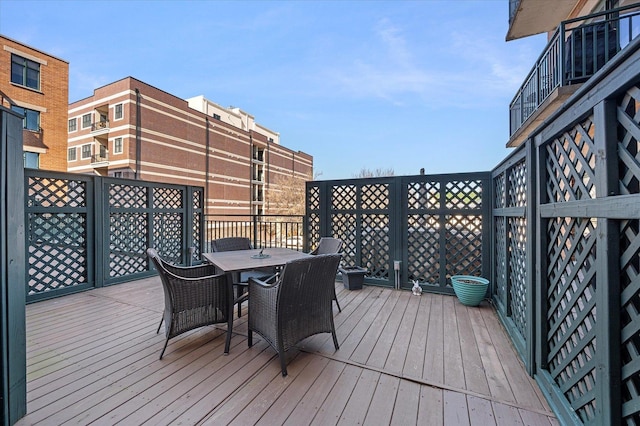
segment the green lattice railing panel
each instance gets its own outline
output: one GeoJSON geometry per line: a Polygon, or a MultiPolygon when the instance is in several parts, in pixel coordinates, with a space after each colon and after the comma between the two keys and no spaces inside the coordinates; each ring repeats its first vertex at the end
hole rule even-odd
{"type": "MultiPolygon", "coordinates": [[[[508,278],[507,273],[507,251],[506,247],[507,241],[507,236],[506,217],[497,217],[493,219],[495,224],[494,235],[495,250],[494,259],[494,267],[495,271],[494,276],[494,287],[493,285],[494,294],[497,300],[505,306],[507,302],[507,282],[508,278]]],[[[500,308],[504,308],[504,306],[500,306],[500,308]]]]}
{"type": "Polygon", "coordinates": [[[482,181],[478,180],[454,180],[446,183],[446,199],[445,208],[450,209],[479,209],[482,205],[482,181]]]}
{"type": "Polygon", "coordinates": [[[527,235],[526,218],[522,217],[508,217],[509,243],[508,249],[509,281],[509,305],[512,319],[521,336],[525,336],[527,324],[526,317],[528,311],[527,300],[527,276],[526,263],[527,259],[526,250],[527,235]]]}
{"type": "Polygon", "coordinates": [[[546,166],[548,183],[546,187],[548,202],[561,202],[596,198],[595,177],[595,166],[596,158],[593,139],[596,127],[593,123],[593,115],[579,123],[569,131],[564,133],[547,145],[547,161],[546,166]]]}
{"type": "Polygon", "coordinates": [[[454,275],[471,275],[482,276],[482,217],[473,215],[463,216],[457,216],[446,215],[446,271],[447,277],[454,275]]]}
{"type": "Polygon", "coordinates": [[[309,238],[308,245],[309,248],[313,247],[317,247],[319,243],[320,235],[320,215],[317,213],[310,213],[308,216],[308,228],[307,230],[309,238]]]}
{"type": "Polygon", "coordinates": [[[409,210],[424,209],[436,209],[440,207],[440,182],[425,181],[423,182],[410,182],[407,187],[408,200],[408,204],[407,206],[409,210]]]}
{"type": "Polygon", "coordinates": [[[493,208],[502,208],[506,207],[507,203],[506,201],[507,197],[506,188],[507,190],[506,181],[506,177],[504,172],[497,175],[499,176],[494,177],[494,203],[493,208]]]}
{"type": "Polygon", "coordinates": [[[366,267],[368,271],[368,275],[373,278],[387,280],[389,279],[389,266],[390,262],[389,251],[389,246],[390,242],[389,233],[390,232],[388,215],[378,214],[366,214],[362,216],[362,240],[361,245],[362,261],[360,265],[366,267]]]}
{"type": "Polygon", "coordinates": [[[162,257],[173,263],[181,264],[182,256],[182,241],[180,237],[183,231],[183,213],[171,213],[159,212],[153,214],[153,231],[152,235],[153,245],[162,257]]]}
{"type": "Polygon", "coordinates": [[[30,225],[28,242],[29,260],[29,286],[28,294],[32,295],[88,283],[87,271],[87,253],[86,214],[74,213],[28,213],[28,220],[30,225]]]}
{"type": "Polygon", "coordinates": [[[126,212],[111,212],[109,218],[109,224],[110,228],[109,237],[109,277],[114,278],[144,272],[148,270],[148,263],[146,255],[146,251],[149,245],[148,234],[148,216],[146,213],[126,212]]]}
{"type": "Polygon", "coordinates": [[[195,262],[202,258],[201,248],[203,247],[202,234],[204,224],[200,221],[203,216],[203,209],[204,191],[200,189],[197,189],[192,192],[191,200],[193,208],[192,219],[192,247],[196,248],[192,255],[191,262],[195,262]]]}
{"type": "Polygon", "coordinates": [[[640,87],[634,86],[627,91],[618,104],[618,148],[620,173],[619,184],[620,193],[625,195],[630,194],[636,194],[640,193],[640,148],[639,144],[640,134],[640,87]]]}
{"type": "Polygon", "coordinates": [[[331,227],[331,235],[342,240],[343,244],[342,249],[343,255],[342,260],[342,264],[348,266],[355,265],[359,265],[357,257],[358,250],[356,238],[357,221],[355,214],[335,214],[332,216],[331,227]]]}
{"type": "MultiPolygon", "coordinates": [[[[628,424],[640,424],[640,220],[635,219],[620,221],[620,279],[621,301],[621,353],[622,381],[621,392],[623,421],[628,424]]],[[[640,88],[633,86],[619,99],[617,107],[619,172],[619,185],[620,193],[626,195],[640,193],[640,88]]]]}
{"type": "Polygon", "coordinates": [[[409,283],[415,280],[424,285],[440,286],[440,236],[438,219],[438,215],[418,214],[413,214],[408,217],[409,228],[407,235],[407,271],[409,283]]]}
{"type": "Polygon", "coordinates": [[[165,187],[154,187],[153,190],[153,209],[183,209],[183,193],[182,189],[165,187]]]}
{"type": "Polygon", "coordinates": [[[109,185],[109,206],[113,208],[121,208],[125,209],[130,208],[144,209],[148,208],[149,200],[148,187],[126,184],[122,184],[117,183],[109,185]]]}
{"type": "Polygon", "coordinates": [[[27,180],[26,190],[28,195],[26,208],[27,222],[27,258],[29,263],[27,293],[31,297],[39,297],[51,292],[85,286],[89,281],[87,222],[87,181],[79,178],[62,178],[45,174],[44,176],[30,175],[27,180]]]}
{"type": "Polygon", "coordinates": [[[547,273],[548,284],[547,297],[548,310],[547,317],[549,331],[547,336],[549,373],[577,415],[585,422],[593,420],[597,409],[595,389],[596,379],[596,367],[595,360],[596,342],[595,327],[596,315],[595,296],[596,286],[595,273],[596,247],[595,220],[578,218],[556,218],[548,221],[548,239],[547,260],[549,267],[547,273]]]}
{"type": "Polygon", "coordinates": [[[339,185],[332,187],[331,198],[331,208],[334,210],[354,210],[358,207],[357,200],[357,187],[354,185],[339,185]]]}
{"type": "Polygon", "coordinates": [[[519,161],[514,167],[510,169],[508,177],[508,190],[506,194],[508,198],[507,207],[526,207],[527,203],[527,178],[526,174],[527,170],[525,161],[519,161]]]}
{"type": "Polygon", "coordinates": [[[81,180],[69,179],[60,179],[52,177],[32,176],[29,179],[27,191],[28,195],[28,207],[38,206],[43,207],[74,207],[78,208],[87,206],[86,193],[86,182],[81,180]]]}

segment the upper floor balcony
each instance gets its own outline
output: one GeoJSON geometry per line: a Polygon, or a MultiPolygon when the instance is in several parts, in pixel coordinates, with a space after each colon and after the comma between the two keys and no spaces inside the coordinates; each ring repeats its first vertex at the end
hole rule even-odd
{"type": "Polygon", "coordinates": [[[101,119],[100,121],[94,122],[92,123],[91,128],[91,132],[94,134],[101,134],[108,133],[109,131],[109,120],[107,119],[101,119]]]}
{"type": "Polygon", "coordinates": [[[637,4],[561,22],[559,26],[511,102],[510,107],[510,136],[507,146],[512,147],[518,146],[526,139],[527,135],[555,110],[586,81],[595,74],[621,50],[640,34],[640,11],[637,4]]]}

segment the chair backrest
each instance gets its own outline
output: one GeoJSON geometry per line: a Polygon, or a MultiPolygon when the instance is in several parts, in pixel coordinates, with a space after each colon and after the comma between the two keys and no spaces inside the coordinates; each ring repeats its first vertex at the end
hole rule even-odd
{"type": "Polygon", "coordinates": [[[217,239],[212,241],[212,251],[215,252],[231,251],[252,249],[251,242],[249,238],[241,237],[230,237],[226,238],[217,239]]]}
{"type": "Polygon", "coordinates": [[[327,237],[321,237],[318,245],[315,250],[313,250],[310,254],[316,255],[323,254],[332,254],[339,253],[342,246],[342,240],[337,238],[327,237]]]}
{"type": "Polygon", "coordinates": [[[311,256],[289,262],[285,265],[278,282],[279,289],[277,299],[277,314],[279,318],[288,318],[299,315],[312,317],[332,312],[332,302],[334,293],[336,276],[341,257],[340,253],[311,256]]]}

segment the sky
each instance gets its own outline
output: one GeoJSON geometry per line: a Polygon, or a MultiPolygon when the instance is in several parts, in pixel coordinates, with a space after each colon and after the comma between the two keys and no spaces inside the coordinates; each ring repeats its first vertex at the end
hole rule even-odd
{"type": "Polygon", "coordinates": [[[91,96],[94,89],[130,76],[184,99],[199,95],[221,105],[238,107],[254,116],[257,123],[280,133],[282,146],[313,155],[316,179],[351,179],[362,170],[391,169],[395,175],[415,175],[424,167],[426,174],[489,171],[508,155],[509,104],[547,42],[544,34],[506,43],[508,24],[508,0],[340,1],[308,1],[110,0],[0,0],[0,34],[69,62],[69,102],[91,96]]]}

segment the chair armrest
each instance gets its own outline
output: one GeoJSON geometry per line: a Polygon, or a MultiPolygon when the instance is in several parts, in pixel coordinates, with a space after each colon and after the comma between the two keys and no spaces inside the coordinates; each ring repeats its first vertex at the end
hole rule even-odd
{"type": "Polygon", "coordinates": [[[213,264],[204,264],[195,266],[187,267],[178,266],[169,264],[165,262],[164,265],[167,270],[173,274],[180,277],[187,278],[196,278],[221,274],[218,272],[213,264]]]}

